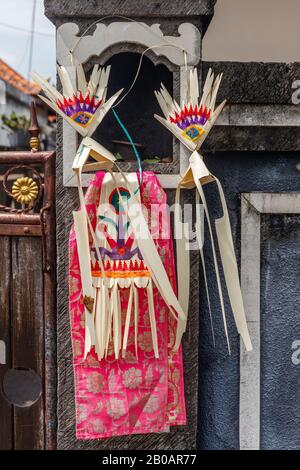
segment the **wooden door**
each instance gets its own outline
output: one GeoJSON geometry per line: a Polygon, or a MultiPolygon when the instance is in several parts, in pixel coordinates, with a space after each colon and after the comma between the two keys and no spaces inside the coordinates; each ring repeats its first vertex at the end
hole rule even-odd
{"type": "Polygon", "coordinates": [[[0,285],[0,449],[54,449],[56,440],[55,399],[56,382],[55,365],[55,240],[54,197],[55,186],[54,153],[40,152],[25,152],[23,153],[0,153],[0,175],[4,192],[0,190],[0,252],[1,256],[0,285]],[[20,203],[21,195],[29,194],[33,198],[31,202],[25,199],[20,203]]]}

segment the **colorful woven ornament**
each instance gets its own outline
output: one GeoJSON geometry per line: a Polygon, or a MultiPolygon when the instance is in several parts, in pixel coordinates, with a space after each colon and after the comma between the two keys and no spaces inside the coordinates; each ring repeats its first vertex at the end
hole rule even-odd
{"type": "Polygon", "coordinates": [[[40,95],[38,96],[61,116],[80,134],[84,137],[91,136],[104,117],[121,93],[121,89],[106,102],[107,87],[110,71],[110,66],[102,68],[95,64],[91,74],[90,80],[87,82],[83,68],[81,64],[76,66],[76,85],[75,87],[66,69],[62,66],[57,65],[57,69],[64,93],[62,94],[46,80],[41,77],[38,73],[32,71],[31,75],[34,81],[41,86],[46,96],[40,95]]]}
{"type": "Polygon", "coordinates": [[[215,78],[210,68],[205,83],[201,100],[199,100],[199,87],[198,83],[197,68],[190,70],[188,78],[188,86],[186,99],[182,101],[181,106],[172,98],[163,84],[161,84],[161,91],[155,91],[156,97],[166,118],[165,119],[157,115],[154,116],[158,120],[166,127],[184,144],[192,151],[199,149],[214,123],[224,106],[226,101],[224,101],[215,109],[216,98],[222,77],[222,73],[215,78]]]}

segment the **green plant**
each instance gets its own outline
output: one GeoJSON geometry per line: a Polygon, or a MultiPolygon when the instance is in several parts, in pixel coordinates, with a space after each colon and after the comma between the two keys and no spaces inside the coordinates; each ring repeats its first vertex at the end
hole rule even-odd
{"type": "Polygon", "coordinates": [[[117,161],[124,161],[124,159],[122,155],[118,152],[114,155],[117,161]]]}
{"type": "Polygon", "coordinates": [[[147,164],[155,163],[159,163],[161,160],[161,158],[157,156],[152,157],[154,158],[150,158],[143,160],[143,163],[149,163],[147,164]]]}
{"type": "Polygon", "coordinates": [[[7,128],[15,132],[16,131],[23,131],[28,129],[29,125],[29,120],[26,116],[22,115],[18,115],[14,112],[12,112],[10,116],[8,116],[4,114],[1,115],[1,119],[3,124],[0,128],[5,129],[7,128]]]}

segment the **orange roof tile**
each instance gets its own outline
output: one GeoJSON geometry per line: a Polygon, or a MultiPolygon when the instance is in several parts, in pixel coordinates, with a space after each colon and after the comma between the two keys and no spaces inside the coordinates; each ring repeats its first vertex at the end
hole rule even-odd
{"type": "Polygon", "coordinates": [[[31,95],[36,95],[40,92],[41,88],[36,84],[30,82],[12,68],[6,63],[0,59],[0,79],[7,83],[16,89],[26,94],[31,95]]]}

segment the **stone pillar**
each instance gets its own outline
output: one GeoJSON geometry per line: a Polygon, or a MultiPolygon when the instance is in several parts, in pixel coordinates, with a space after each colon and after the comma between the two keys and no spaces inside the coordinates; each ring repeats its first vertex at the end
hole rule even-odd
{"type": "MultiPolygon", "coordinates": [[[[183,342],[185,375],[186,401],[188,417],[187,426],[172,430],[170,434],[153,434],[118,437],[107,440],[77,441],[75,437],[75,415],[73,385],[72,356],[69,324],[68,301],[68,242],[69,232],[72,221],[72,211],[78,207],[77,189],[62,175],[68,171],[64,166],[69,145],[76,148],[76,143],[73,138],[66,140],[66,132],[59,117],[57,139],[57,188],[56,192],[57,234],[57,305],[58,395],[58,449],[194,449],[196,445],[198,407],[198,346],[199,290],[198,255],[192,255],[191,264],[191,296],[189,318],[189,326],[183,342]]],[[[77,23],[81,33],[90,25],[102,17],[110,15],[119,15],[152,25],[159,24],[164,35],[179,37],[178,28],[182,23],[189,23],[199,30],[197,48],[199,55],[198,63],[201,64],[201,39],[213,15],[214,0],[191,1],[161,0],[150,2],[138,0],[96,0],[92,1],[84,0],[68,2],[61,0],[45,0],[45,14],[58,28],[66,23],[77,23]]],[[[153,170],[162,174],[162,183],[166,182],[170,203],[174,198],[174,190],[176,179],[163,178],[166,173],[179,175],[179,167],[175,171],[172,163],[160,167],[156,165],[153,170]]],[[[110,24],[116,21],[124,21],[119,18],[108,18],[104,24],[110,24]]],[[[183,86],[180,74],[177,69],[179,89],[183,86]]],[[[180,150],[181,163],[184,164],[184,151],[180,150]]],[[[128,45],[128,50],[136,50],[133,45],[128,45]]],[[[94,26],[87,34],[93,34],[94,26]]],[[[130,172],[130,166],[125,169],[130,172]]],[[[166,132],[162,127],[161,132],[166,132]]]]}

